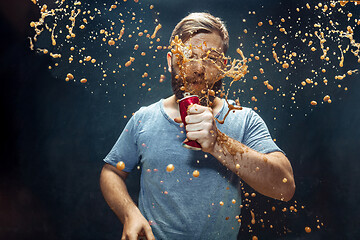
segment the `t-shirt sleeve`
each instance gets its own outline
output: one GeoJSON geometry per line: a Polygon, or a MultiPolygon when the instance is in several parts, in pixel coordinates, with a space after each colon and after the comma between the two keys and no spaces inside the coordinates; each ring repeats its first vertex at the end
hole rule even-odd
{"type": "Polygon", "coordinates": [[[108,154],[104,159],[105,162],[110,164],[116,167],[116,164],[120,161],[125,162],[125,168],[122,170],[126,172],[131,172],[134,167],[138,164],[139,158],[137,153],[136,134],[136,123],[135,116],[132,116],[120,136],[111,150],[108,154]]]}
{"type": "Polygon", "coordinates": [[[272,139],[268,129],[265,123],[261,117],[255,112],[252,110],[250,110],[248,117],[246,121],[246,128],[243,143],[247,146],[259,152],[264,153],[269,153],[277,151],[279,151],[285,154],[275,143],[272,139]]]}

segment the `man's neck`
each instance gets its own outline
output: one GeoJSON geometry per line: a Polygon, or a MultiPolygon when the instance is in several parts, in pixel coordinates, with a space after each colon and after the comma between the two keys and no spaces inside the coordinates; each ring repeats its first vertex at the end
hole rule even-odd
{"type": "MultiPolygon", "coordinates": [[[[180,117],[179,106],[179,105],[175,96],[176,95],[173,95],[167,98],[163,101],[164,107],[165,112],[173,119],[176,117],[180,117]]],[[[213,109],[214,117],[221,109],[224,101],[217,97],[216,96],[213,102],[213,106],[211,108],[213,109]]]]}

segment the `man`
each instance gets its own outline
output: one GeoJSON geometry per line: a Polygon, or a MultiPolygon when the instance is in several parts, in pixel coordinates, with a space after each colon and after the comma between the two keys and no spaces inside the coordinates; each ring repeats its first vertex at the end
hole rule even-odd
{"type": "Polygon", "coordinates": [[[286,201],[290,200],[294,194],[295,186],[291,165],[283,153],[272,140],[265,123],[251,108],[244,108],[230,113],[224,124],[217,124],[214,118],[223,119],[228,110],[225,100],[208,93],[213,91],[218,93],[221,86],[221,77],[227,59],[220,58],[226,53],[229,41],[226,28],[221,20],[207,13],[192,13],[180,21],[175,28],[170,39],[172,42],[178,35],[184,44],[182,54],[178,54],[175,49],[167,54],[168,66],[172,76],[172,84],[174,95],[137,111],[129,121],[119,139],[104,160],[105,164],[100,177],[100,184],[104,197],[109,205],[124,225],[122,239],[137,239],[140,235],[150,239],[236,239],[240,225],[236,218],[240,213],[241,196],[240,187],[240,180],[244,181],[260,193],[270,197],[286,201]],[[141,165],[141,185],[138,207],[134,203],[126,190],[125,180],[131,170],[137,165],[141,165]],[[188,108],[188,115],[185,120],[187,128],[181,127],[178,100],[183,97],[184,91],[198,95],[204,106],[195,104],[188,108]],[[182,147],[181,143],[185,138],[197,141],[201,146],[202,151],[194,151],[182,147]],[[123,162],[126,166],[122,171],[116,168],[118,162],[123,162]],[[199,176],[192,174],[196,170],[199,176]],[[166,170],[170,163],[171,169],[166,170]]]}

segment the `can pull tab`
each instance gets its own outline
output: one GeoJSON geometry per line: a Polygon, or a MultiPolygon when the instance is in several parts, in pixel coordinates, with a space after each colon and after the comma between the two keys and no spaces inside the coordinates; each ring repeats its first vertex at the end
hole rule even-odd
{"type": "Polygon", "coordinates": [[[184,97],[187,97],[192,95],[188,92],[186,92],[182,95],[184,95],[184,97]]]}

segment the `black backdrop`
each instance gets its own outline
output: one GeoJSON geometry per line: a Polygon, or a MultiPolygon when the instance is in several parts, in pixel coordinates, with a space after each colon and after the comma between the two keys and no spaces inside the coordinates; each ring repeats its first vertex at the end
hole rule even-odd
{"type": "MultiPolygon", "coordinates": [[[[121,224],[106,204],[101,194],[98,181],[103,159],[112,146],[126,123],[123,118],[124,110],[119,107],[125,99],[109,101],[103,94],[91,94],[83,88],[55,78],[47,69],[50,59],[45,56],[40,56],[29,50],[27,36],[32,35],[29,22],[37,18],[37,10],[30,1],[2,1],[0,18],[1,40],[0,50],[1,58],[1,103],[2,133],[0,179],[0,239],[121,239],[121,224]]],[[[360,163],[359,159],[360,149],[360,104],[357,92],[360,87],[360,80],[357,74],[348,83],[349,91],[341,100],[333,102],[331,106],[319,108],[289,125],[280,123],[275,134],[279,145],[284,149],[292,163],[297,187],[294,199],[306,207],[296,215],[285,216],[276,227],[282,233],[280,224],[286,224],[292,232],[285,235],[259,229],[252,234],[243,226],[240,235],[241,239],[248,239],[254,234],[265,239],[356,239],[359,234],[358,214],[360,163]],[[316,218],[325,224],[321,230],[316,230],[316,218]],[[304,226],[311,226],[313,230],[311,234],[305,234],[304,226]]],[[[238,13],[234,10],[234,5],[240,6],[236,1],[224,1],[219,9],[219,2],[214,1],[190,3],[184,0],[182,4],[159,2],[155,3],[161,13],[164,30],[167,34],[180,18],[191,11],[208,9],[215,15],[224,16],[224,12],[228,13],[227,18],[235,20],[238,13]],[[182,14],[177,18],[173,17],[180,5],[182,14]]],[[[137,177],[135,173],[129,184],[133,190],[131,194],[136,197],[137,193],[137,177]]],[[[260,210],[268,200],[259,196],[257,201],[260,210]]],[[[243,8],[256,9],[256,3],[243,3],[243,8]]],[[[265,6],[276,15],[276,11],[282,12],[264,1],[265,6]]],[[[139,105],[128,106],[127,114],[137,110],[139,105]]],[[[284,8],[292,6],[293,1],[285,1],[284,8]]],[[[156,97],[150,97],[145,104],[155,101],[156,97]]],[[[263,117],[266,122],[271,118],[264,113],[263,117]]],[[[235,31],[231,24],[228,31],[235,31]]],[[[170,86],[168,91],[162,98],[170,94],[170,86]]]]}

